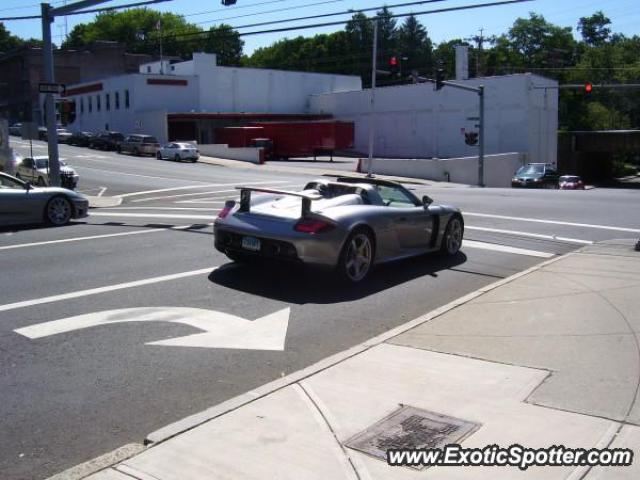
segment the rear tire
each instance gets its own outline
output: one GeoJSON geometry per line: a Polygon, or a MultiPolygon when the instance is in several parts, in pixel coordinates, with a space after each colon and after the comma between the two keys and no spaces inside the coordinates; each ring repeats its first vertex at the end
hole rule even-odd
{"type": "Polygon", "coordinates": [[[73,208],[70,201],[63,196],[57,196],[50,199],[45,208],[44,216],[47,223],[53,226],[62,226],[68,223],[72,216],[73,208]]]}
{"type": "Polygon", "coordinates": [[[445,255],[452,256],[456,255],[459,251],[462,245],[464,230],[464,225],[461,217],[455,214],[449,221],[444,232],[440,249],[440,252],[445,255]]]}
{"type": "Polygon", "coordinates": [[[367,228],[357,228],[347,237],[338,261],[338,273],[342,279],[352,284],[362,282],[369,274],[372,268],[375,254],[375,247],[373,235],[367,228]]]}

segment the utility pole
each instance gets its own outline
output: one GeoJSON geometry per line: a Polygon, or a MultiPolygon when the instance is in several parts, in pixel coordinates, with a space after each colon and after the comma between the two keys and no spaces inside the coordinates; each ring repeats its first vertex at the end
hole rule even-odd
{"type": "MultiPolygon", "coordinates": [[[[56,123],[56,116],[53,93],[46,93],[44,107],[47,132],[49,165],[49,182],[51,186],[60,186],[60,167],[59,162],[56,123]]],[[[51,36],[51,28],[54,18],[53,10],[49,4],[41,4],[43,51],[43,75],[45,83],[54,83],[54,64],[52,43],[51,36]]]]}
{"type": "Polygon", "coordinates": [[[367,177],[372,177],[373,161],[373,154],[375,135],[374,136],[375,124],[375,94],[377,71],[377,57],[378,23],[378,19],[374,20],[373,43],[372,74],[372,78],[370,94],[370,107],[369,130],[369,147],[368,156],[369,162],[368,166],[367,177]]]}
{"type": "MultiPolygon", "coordinates": [[[[111,0],[83,0],[67,5],[66,0],[62,6],[57,8],[52,8],[50,4],[46,3],[41,4],[42,35],[43,43],[43,75],[45,83],[55,83],[53,48],[51,37],[51,25],[54,21],[56,16],[65,16],[78,11],[110,1],[111,0]]],[[[53,93],[45,93],[45,122],[47,129],[50,185],[55,186],[60,186],[60,171],[56,124],[56,116],[53,93]]],[[[156,0],[152,3],[159,3],[171,0],[156,0]]]]}
{"type": "Polygon", "coordinates": [[[484,187],[484,166],[485,134],[485,86],[480,84],[478,93],[479,99],[479,134],[478,145],[479,149],[478,176],[478,186],[484,187]]]}

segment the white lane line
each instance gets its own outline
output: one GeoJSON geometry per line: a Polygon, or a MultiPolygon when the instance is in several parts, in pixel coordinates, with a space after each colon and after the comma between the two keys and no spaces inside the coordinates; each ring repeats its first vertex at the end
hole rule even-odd
{"type": "MultiPolygon", "coordinates": [[[[128,232],[80,237],[76,237],[65,239],[29,243],[4,246],[0,247],[0,250],[8,250],[31,247],[46,245],[58,244],[101,239],[127,236],[145,234],[164,232],[172,230],[183,230],[192,228],[192,225],[184,225],[182,226],[175,226],[166,228],[162,228],[139,230],[128,232]]],[[[206,225],[213,225],[213,223],[209,223],[206,225]]]]}
{"type": "Polygon", "coordinates": [[[135,213],[121,213],[114,211],[105,211],[101,210],[98,212],[91,212],[90,217],[100,216],[107,217],[119,217],[142,218],[165,218],[188,219],[208,220],[212,220],[213,212],[209,215],[192,215],[170,214],[157,214],[135,213]]]}
{"type": "MultiPolygon", "coordinates": [[[[182,194],[169,195],[163,196],[149,197],[141,199],[133,200],[129,203],[149,202],[148,201],[168,199],[174,198],[194,196],[220,194],[234,192],[238,192],[238,190],[234,188],[235,189],[219,190],[182,194]]],[[[256,181],[245,185],[249,186],[258,184],[256,181]]],[[[268,182],[271,183],[283,183],[281,182],[268,182]]]]}
{"type": "Polygon", "coordinates": [[[231,190],[226,190],[212,191],[182,194],[171,195],[165,196],[149,197],[141,199],[131,200],[130,204],[131,203],[147,202],[149,201],[167,199],[174,198],[191,196],[208,195],[220,193],[233,192],[238,192],[234,189],[229,189],[231,190]]]}
{"type": "Polygon", "coordinates": [[[462,248],[472,248],[513,254],[544,258],[550,258],[555,256],[555,254],[546,252],[524,249],[504,245],[468,240],[463,240],[462,248]]]}
{"type": "Polygon", "coordinates": [[[253,185],[275,184],[290,183],[285,181],[261,181],[259,182],[250,182],[242,183],[244,182],[224,183],[207,183],[200,185],[194,185],[161,189],[152,190],[136,192],[119,195],[119,197],[124,198],[135,196],[139,196],[148,194],[193,189],[210,187],[227,186],[235,186],[243,184],[248,186],[253,185]]]}
{"type": "Polygon", "coordinates": [[[505,234],[550,240],[552,240],[589,245],[595,243],[592,241],[552,235],[534,234],[534,233],[518,231],[507,230],[490,228],[480,227],[465,225],[465,230],[470,230],[494,233],[505,234]]]}
{"type": "Polygon", "coordinates": [[[552,220],[539,219],[522,217],[517,217],[471,212],[464,211],[462,215],[487,218],[491,218],[517,221],[539,223],[559,225],[579,227],[628,232],[635,233],[640,233],[640,229],[635,229],[631,228],[600,225],[577,223],[552,220]]]}
{"type": "Polygon", "coordinates": [[[239,200],[239,197],[226,197],[223,199],[216,200],[207,198],[200,200],[187,200],[173,202],[176,204],[224,204],[228,200],[239,200]]]}
{"type": "MultiPolygon", "coordinates": [[[[118,211],[123,210],[155,210],[166,211],[164,210],[171,211],[179,210],[188,211],[208,211],[212,212],[212,208],[183,207],[150,207],[140,206],[138,207],[117,207],[118,211]]],[[[223,201],[219,203],[224,203],[223,201]]]]}
{"type": "MultiPolygon", "coordinates": [[[[89,170],[101,172],[108,173],[112,175],[129,176],[146,178],[168,180],[175,180],[175,178],[168,177],[154,176],[138,174],[134,174],[115,171],[111,170],[107,170],[83,166],[81,165],[73,167],[79,170],[89,170]]],[[[123,196],[125,195],[120,195],[123,196]]]]}
{"type": "Polygon", "coordinates": [[[45,297],[2,305],[0,305],[0,312],[8,311],[38,305],[57,302],[120,290],[143,286],[206,274],[218,268],[219,267],[210,267],[208,268],[155,277],[107,286],[73,292],[45,297]]]}

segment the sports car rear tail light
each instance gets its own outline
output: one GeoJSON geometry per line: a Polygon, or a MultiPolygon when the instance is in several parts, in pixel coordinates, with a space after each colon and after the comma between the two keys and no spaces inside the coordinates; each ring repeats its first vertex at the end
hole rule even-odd
{"type": "Polygon", "coordinates": [[[294,230],[298,232],[311,234],[324,233],[331,230],[336,226],[326,221],[317,219],[302,219],[294,226],[294,230]]]}
{"type": "Polygon", "coordinates": [[[227,218],[227,217],[231,212],[235,206],[235,201],[231,200],[226,202],[224,207],[223,208],[218,214],[218,218],[223,219],[227,218]]]}

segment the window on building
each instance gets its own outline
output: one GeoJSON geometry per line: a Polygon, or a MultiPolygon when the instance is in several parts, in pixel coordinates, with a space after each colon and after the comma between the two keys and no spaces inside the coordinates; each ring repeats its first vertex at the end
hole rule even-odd
{"type": "Polygon", "coordinates": [[[101,97],[100,95],[96,95],[96,111],[100,111],[101,109],[101,97]]]}
{"type": "Polygon", "coordinates": [[[129,89],[125,90],[125,107],[127,110],[130,106],[130,100],[129,89]]]}
{"type": "Polygon", "coordinates": [[[110,95],[111,94],[107,93],[105,95],[105,107],[107,111],[110,111],[110,95]]]}
{"type": "Polygon", "coordinates": [[[80,114],[84,114],[84,97],[80,97],[80,114]]]}
{"type": "Polygon", "coordinates": [[[92,111],[92,97],[90,96],[88,96],[88,112],[91,113],[92,111]]]}
{"type": "Polygon", "coordinates": [[[115,110],[119,110],[120,106],[120,101],[119,92],[115,92],[114,95],[115,110]]]}

